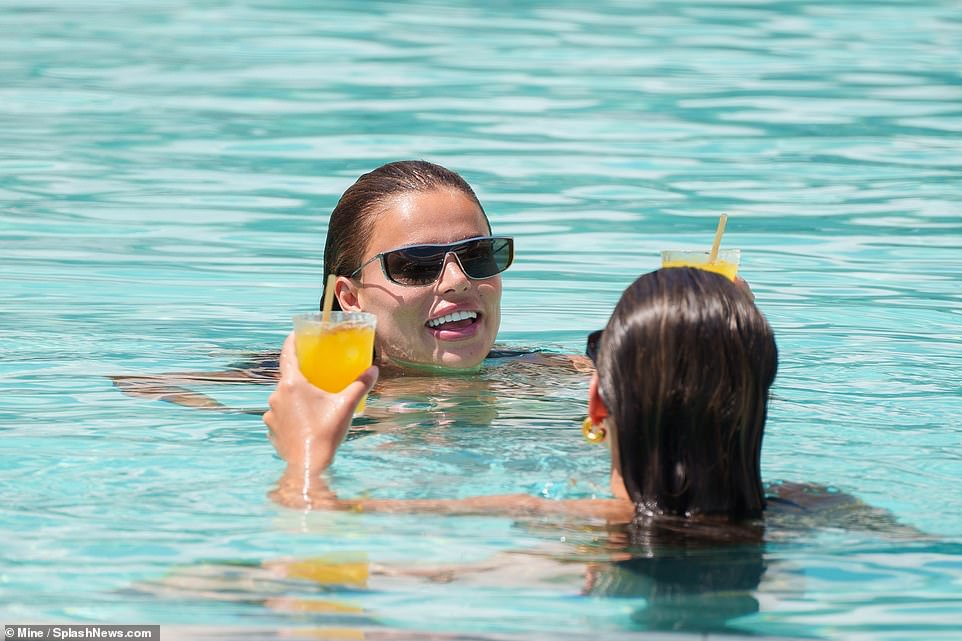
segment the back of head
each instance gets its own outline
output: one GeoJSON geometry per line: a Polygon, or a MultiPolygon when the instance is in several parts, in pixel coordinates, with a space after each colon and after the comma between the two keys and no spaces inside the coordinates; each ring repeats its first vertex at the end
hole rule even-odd
{"type": "MultiPolygon", "coordinates": [[[[483,209],[471,186],[457,173],[436,164],[420,160],[407,160],[388,163],[360,176],[355,183],[344,192],[331,214],[324,253],[324,287],[330,274],[349,275],[360,266],[369,242],[378,216],[382,212],[384,203],[392,197],[411,192],[427,192],[448,189],[460,191],[476,202],[483,213],[483,209]]],[[[335,297],[334,310],[340,309],[335,297]]]]}
{"type": "Polygon", "coordinates": [[[598,358],[600,390],[614,424],[618,461],[625,485],[640,514],[685,516],[712,515],[736,518],[759,516],[765,505],[760,472],[760,455],[769,391],[777,370],[777,351],[771,327],[745,291],[720,275],[689,268],[663,269],[640,277],[624,292],[604,332],[598,358]]]}

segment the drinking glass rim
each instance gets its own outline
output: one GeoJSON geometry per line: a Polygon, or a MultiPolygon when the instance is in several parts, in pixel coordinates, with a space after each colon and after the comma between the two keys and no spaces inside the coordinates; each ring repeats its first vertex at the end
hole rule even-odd
{"type": "MultiPolygon", "coordinates": [[[[710,249],[665,249],[660,251],[662,255],[669,254],[699,254],[710,255],[711,251],[710,249]]],[[[739,248],[727,248],[721,249],[718,250],[718,256],[727,255],[740,255],[741,249],[739,248]]]]}
{"type": "Polygon", "coordinates": [[[347,325],[366,326],[375,324],[376,320],[376,316],[372,313],[360,311],[334,311],[332,310],[326,323],[323,320],[324,313],[319,311],[297,313],[292,317],[292,321],[296,324],[302,324],[321,327],[333,325],[343,326],[347,325]]]}

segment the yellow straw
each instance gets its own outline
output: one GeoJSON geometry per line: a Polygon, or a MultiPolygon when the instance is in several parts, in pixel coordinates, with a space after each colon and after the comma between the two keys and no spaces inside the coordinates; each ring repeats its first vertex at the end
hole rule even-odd
{"type": "Polygon", "coordinates": [[[325,289],[325,293],[323,305],[322,323],[328,323],[333,304],[333,297],[336,279],[336,275],[332,273],[328,277],[325,289]]]}
{"type": "Polygon", "coordinates": [[[724,232],[728,216],[727,214],[722,214],[720,217],[710,254],[708,263],[715,263],[717,259],[721,239],[724,232]]]}

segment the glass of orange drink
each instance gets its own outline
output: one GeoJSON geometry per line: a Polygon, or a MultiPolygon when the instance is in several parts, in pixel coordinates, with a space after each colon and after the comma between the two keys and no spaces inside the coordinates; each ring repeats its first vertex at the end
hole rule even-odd
{"type": "MultiPolygon", "coordinates": [[[[342,391],[372,364],[376,322],[376,317],[370,313],[333,311],[325,321],[321,312],[294,315],[295,345],[300,370],[312,384],[328,392],[337,393],[342,391]]],[[[366,401],[366,395],[355,410],[355,414],[363,413],[366,401]]]]}
{"type": "Polygon", "coordinates": [[[663,268],[680,267],[692,267],[720,274],[734,281],[737,274],[740,261],[740,249],[725,249],[718,251],[715,261],[711,261],[711,252],[707,250],[665,250],[661,252],[663,268]]]}

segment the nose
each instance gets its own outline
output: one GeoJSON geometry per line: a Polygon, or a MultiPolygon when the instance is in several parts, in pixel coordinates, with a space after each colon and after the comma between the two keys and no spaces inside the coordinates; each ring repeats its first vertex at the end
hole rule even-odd
{"type": "Polygon", "coordinates": [[[439,287],[442,292],[452,291],[465,291],[470,285],[470,280],[465,273],[456,254],[449,252],[445,257],[445,261],[442,267],[442,271],[439,282],[439,287]]]}

